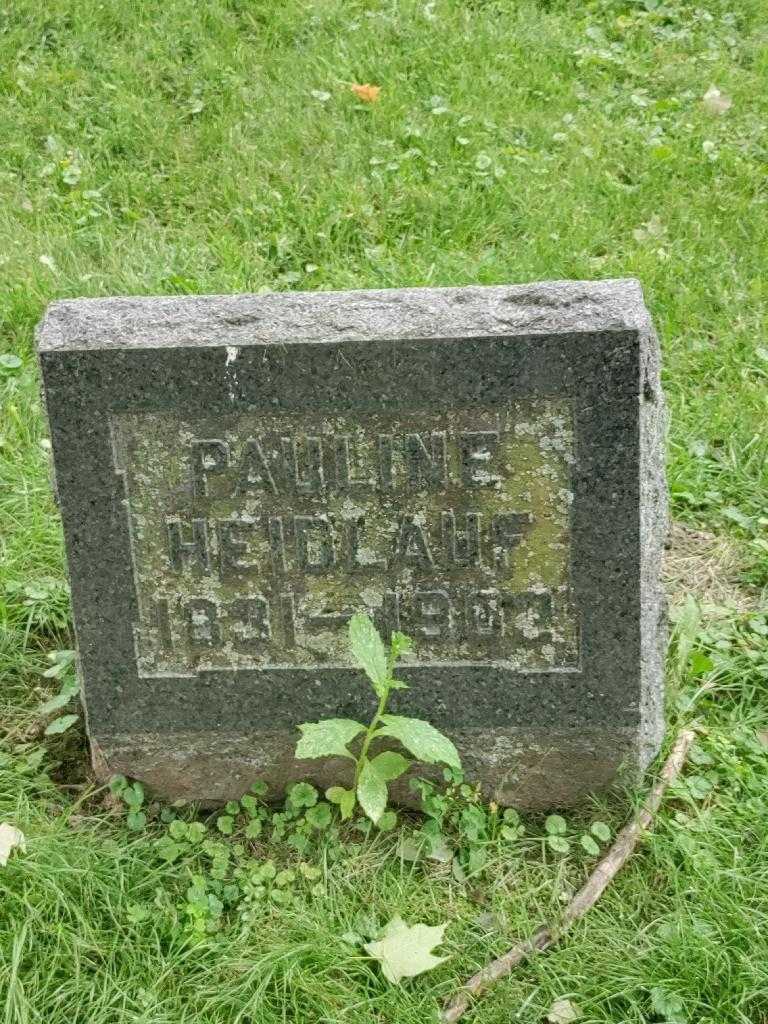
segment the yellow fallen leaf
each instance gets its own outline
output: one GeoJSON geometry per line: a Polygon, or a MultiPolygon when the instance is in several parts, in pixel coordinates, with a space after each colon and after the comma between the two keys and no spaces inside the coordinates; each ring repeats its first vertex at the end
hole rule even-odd
{"type": "Polygon", "coordinates": [[[381,87],[373,84],[352,84],[351,89],[360,100],[367,103],[378,102],[381,91],[381,87]]]}

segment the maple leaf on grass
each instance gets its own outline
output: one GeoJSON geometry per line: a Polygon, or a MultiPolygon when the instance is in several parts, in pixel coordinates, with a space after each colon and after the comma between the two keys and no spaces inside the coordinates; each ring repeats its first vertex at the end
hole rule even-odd
{"type": "Polygon", "coordinates": [[[353,83],[350,88],[362,102],[373,103],[379,100],[381,91],[381,87],[373,84],[359,84],[353,83]]]}
{"type": "Polygon", "coordinates": [[[567,999],[558,999],[552,1005],[546,1017],[547,1024],[571,1024],[577,1020],[580,1016],[579,1008],[571,1001],[567,999]]]}
{"type": "Polygon", "coordinates": [[[369,955],[380,962],[385,978],[394,984],[399,983],[402,978],[416,976],[437,966],[448,958],[434,956],[431,950],[442,942],[446,924],[435,926],[417,924],[410,926],[397,915],[386,925],[381,939],[367,944],[363,947],[369,955]]]}

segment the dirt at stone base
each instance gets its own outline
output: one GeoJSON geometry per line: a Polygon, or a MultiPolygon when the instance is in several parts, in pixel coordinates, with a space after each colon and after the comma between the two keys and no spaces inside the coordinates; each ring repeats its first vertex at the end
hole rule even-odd
{"type": "Polygon", "coordinates": [[[669,600],[673,606],[685,599],[686,594],[692,594],[704,608],[729,609],[737,613],[748,613],[760,607],[761,595],[759,590],[744,583],[743,575],[747,567],[736,542],[727,537],[692,528],[680,522],[672,522],[665,554],[664,578],[669,600]]]}

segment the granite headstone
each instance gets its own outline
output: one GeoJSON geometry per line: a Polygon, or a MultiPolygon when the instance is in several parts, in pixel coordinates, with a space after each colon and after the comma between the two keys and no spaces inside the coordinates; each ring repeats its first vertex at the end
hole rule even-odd
{"type": "Polygon", "coordinates": [[[635,280],[513,286],[196,297],[82,299],[52,303],[39,330],[39,350],[67,550],[87,724],[97,773],[136,776],[164,796],[214,802],[238,796],[258,777],[274,786],[302,777],[324,785],[343,778],[349,762],[294,762],[297,723],[328,717],[368,717],[372,700],[346,650],[346,622],[353,611],[368,609],[383,632],[397,628],[415,638],[415,651],[401,673],[412,687],[394,694],[392,711],[428,719],[456,742],[467,771],[499,803],[542,807],[564,805],[640,771],[657,751],[662,732],[664,613],[660,568],[666,523],[663,447],[664,412],[657,341],[635,280]]]}

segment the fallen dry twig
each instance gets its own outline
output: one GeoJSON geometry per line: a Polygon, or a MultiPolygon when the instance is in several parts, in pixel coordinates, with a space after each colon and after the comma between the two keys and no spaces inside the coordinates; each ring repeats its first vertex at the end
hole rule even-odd
{"type": "Polygon", "coordinates": [[[514,968],[533,954],[544,951],[554,944],[571,925],[582,917],[595,904],[611,881],[631,855],[642,835],[652,824],[667,788],[680,774],[695,736],[694,730],[686,729],[681,732],[663,766],[658,780],[650,791],[642,807],[631,821],[620,831],[611,847],[567,906],[559,927],[542,925],[529,937],[483,968],[469,979],[458,993],[449,999],[441,1015],[442,1024],[453,1024],[465,1014],[475,998],[485,993],[488,988],[511,973],[514,968]]]}

